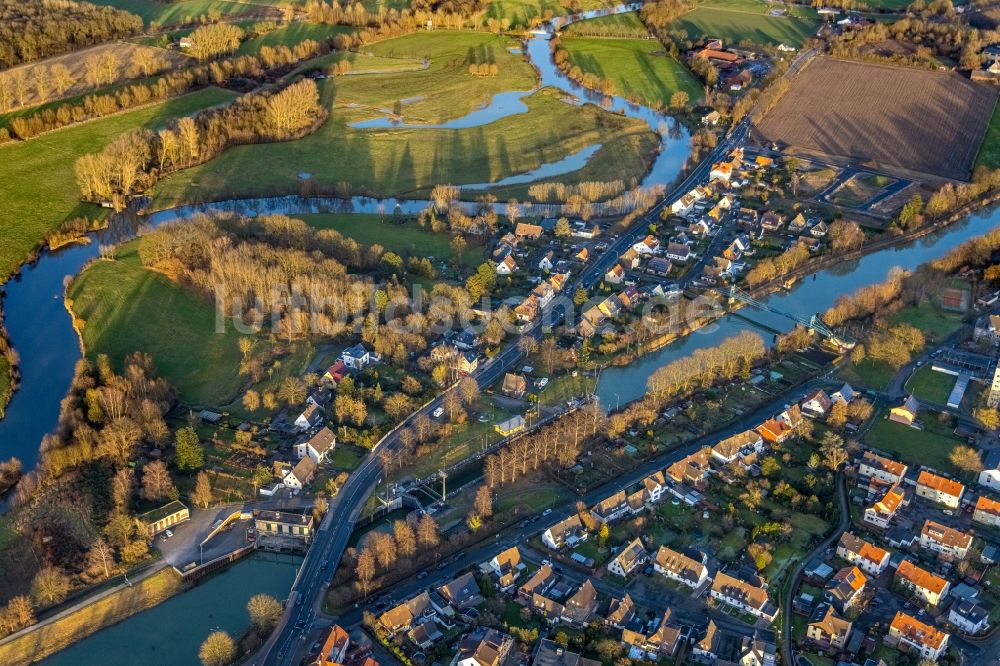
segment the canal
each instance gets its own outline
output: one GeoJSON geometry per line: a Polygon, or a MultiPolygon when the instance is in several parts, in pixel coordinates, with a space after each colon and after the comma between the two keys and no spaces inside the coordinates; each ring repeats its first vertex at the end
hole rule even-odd
{"type": "Polygon", "coordinates": [[[41,662],[47,666],[106,666],[110,664],[198,664],[198,653],[201,643],[214,630],[224,630],[235,638],[250,625],[245,603],[256,594],[265,593],[281,600],[286,599],[302,558],[285,555],[257,554],[239,562],[201,582],[196,586],[152,608],[91,636],[41,662]]]}

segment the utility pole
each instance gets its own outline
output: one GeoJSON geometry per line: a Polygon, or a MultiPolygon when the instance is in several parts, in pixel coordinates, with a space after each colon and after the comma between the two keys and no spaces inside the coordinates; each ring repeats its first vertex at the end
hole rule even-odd
{"type": "Polygon", "coordinates": [[[439,475],[441,480],[442,486],[442,491],[441,493],[442,497],[442,501],[446,501],[446,485],[447,473],[443,469],[439,470],[439,475]]]}

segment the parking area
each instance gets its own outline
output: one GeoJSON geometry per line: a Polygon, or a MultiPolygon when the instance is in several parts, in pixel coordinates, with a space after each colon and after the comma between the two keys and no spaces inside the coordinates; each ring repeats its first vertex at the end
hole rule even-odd
{"type": "Polygon", "coordinates": [[[236,511],[240,511],[240,507],[226,507],[221,509],[191,510],[191,520],[171,528],[172,537],[164,533],[157,536],[154,541],[154,547],[160,551],[165,561],[178,569],[182,569],[190,564],[213,559],[238,549],[246,544],[246,528],[253,522],[249,520],[235,520],[201,547],[202,542],[211,532],[214,526],[236,511]]]}

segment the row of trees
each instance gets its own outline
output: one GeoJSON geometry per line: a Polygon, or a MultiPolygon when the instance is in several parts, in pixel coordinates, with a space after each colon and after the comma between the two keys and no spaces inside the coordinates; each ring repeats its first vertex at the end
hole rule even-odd
{"type": "Polygon", "coordinates": [[[745,283],[750,287],[756,287],[773,279],[783,277],[806,262],[811,256],[809,247],[800,241],[796,241],[788,250],[774,257],[765,258],[758,261],[745,277],[745,283]]]}
{"type": "Polygon", "coordinates": [[[132,566],[148,554],[148,529],[135,518],[134,503],[138,496],[154,502],[178,496],[165,465],[160,459],[132,468],[141,444],[167,449],[173,440],[163,418],[175,401],[173,389],[163,380],[154,377],[149,357],[137,354],[127,358],[119,375],[103,355],[95,363],[80,361],[68,396],[64,399],[56,432],[43,438],[38,466],[23,477],[14,494],[10,521],[21,541],[14,542],[21,553],[30,548],[38,565],[32,576],[7,587],[8,593],[22,592],[25,581],[32,581],[26,594],[12,598],[0,616],[0,626],[8,633],[31,623],[33,609],[61,602],[76,585],[101,581],[113,575],[121,565],[132,566]]]}
{"type": "Polygon", "coordinates": [[[233,53],[238,49],[245,34],[240,26],[229,23],[216,23],[197,27],[189,36],[191,46],[186,50],[192,55],[201,60],[206,60],[233,53]]]}
{"type": "Polygon", "coordinates": [[[312,80],[305,79],[274,92],[258,92],[245,95],[225,107],[203,111],[195,116],[181,118],[165,129],[155,132],[145,129],[129,131],[119,137],[100,152],[81,156],[74,165],[83,200],[97,202],[110,202],[119,210],[123,208],[128,197],[145,191],[159,179],[175,171],[209,161],[231,146],[250,143],[289,140],[311,131],[327,118],[328,111],[320,105],[317,88],[312,80]]]}
{"type": "Polygon", "coordinates": [[[982,47],[995,41],[1000,35],[994,31],[981,31],[957,20],[943,21],[938,18],[936,8],[932,8],[921,16],[909,16],[891,24],[874,22],[858,30],[846,30],[830,44],[830,53],[835,57],[843,57],[895,64],[936,69],[939,65],[937,55],[957,60],[960,68],[969,70],[978,69],[981,64],[980,54],[982,47]],[[879,48],[884,44],[892,41],[914,46],[913,50],[879,48]]]}
{"type": "MultiPolygon", "coordinates": [[[[186,68],[164,75],[149,83],[134,83],[111,92],[87,95],[80,101],[70,101],[10,119],[9,131],[0,129],[0,139],[15,138],[25,140],[47,131],[106,116],[139,106],[167,99],[210,85],[223,86],[237,79],[264,80],[273,75],[281,73],[294,63],[330,52],[331,47],[328,41],[305,40],[294,46],[262,47],[258,55],[242,55],[186,68]]],[[[26,104],[32,90],[31,81],[26,78],[22,81],[16,73],[5,77],[0,77],[0,111],[26,104]]],[[[38,76],[46,77],[42,87],[50,87],[57,97],[73,85],[72,76],[67,77],[58,64],[47,68],[39,67],[33,68],[36,92],[39,80],[38,76]]],[[[145,50],[139,50],[133,65],[153,75],[159,66],[155,61],[147,66],[143,64],[145,50]]]]}
{"type": "Polygon", "coordinates": [[[0,68],[5,68],[22,63],[79,49],[83,47],[136,35],[142,31],[143,23],[141,18],[126,11],[74,0],[0,0],[0,14],[4,18],[0,23],[0,68]]]}
{"type": "Polygon", "coordinates": [[[354,553],[346,552],[348,563],[353,562],[353,571],[356,582],[366,598],[375,578],[380,572],[384,574],[390,572],[399,560],[410,562],[420,555],[436,548],[440,541],[437,523],[430,514],[424,513],[419,520],[412,522],[398,520],[393,523],[392,534],[376,530],[369,532],[360,548],[354,553]]]}
{"type": "Polygon", "coordinates": [[[526,475],[541,468],[546,463],[554,463],[562,467],[569,467],[575,464],[585,440],[603,430],[604,419],[598,402],[591,402],[581,408],[561,417],[534,432],[514,439],[486,458],[484,466],[486,485],[493,488],[515,483],[526,475]]]}

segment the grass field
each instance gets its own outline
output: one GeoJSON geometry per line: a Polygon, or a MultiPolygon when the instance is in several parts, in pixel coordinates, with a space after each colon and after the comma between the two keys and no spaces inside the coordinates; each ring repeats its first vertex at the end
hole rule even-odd
{"type": "Polygon", "coordinates": [[[649,33],[636,12],[625,12],[627,13],[612,14],[573,23],[562,30],[562,36],[586,36],[629,37],[644,38],[649,37],[649,33]]]}
{"type": "Polygon", "coordinates": [[[213,304],[186,291],[163,275],[143,268],[139,263],[135,242],[120,249],[116,261],[99,261],[84,270],[73,282],[68,293],[73,311],[83,322],[82,337],[88,358],[103,353],[108,354],[116,364],[132,352],[140,350],[151,354],[159,375],[167,379],[179,391],[181,399],[191,404],[217,405],[232,400],[239,389],[241,381],[237,371],[241,358],[236,331],[228,325],[222,334],[215,331],[215,310],[213,304]]]}
{"type": "Polygon", "coordinates": [[[814,9],[801,6],[790,6],[786,16],[772,16],[767,13],[774,5],[754,0],[705,0],[671,24],[670,30],[673,34],[683,30],[692,39],[705,37],[720,38],[729,43],[737,44],[743,41],[767,45],[785,44],[799,48],[815,31],[821,22],[814,9]]]}
{"type": "Polygon", "coordinates": [[[889,319],[890,324],[894,325],[902,323],[910,324],[923,332],[928,343],[939,341],[956,331],[963,325],[962,317],[960,313],[944,311],[930,302],[924,302],[919,305],[906,307],[893,314],[889,319]]]}
{"type": "Polygon", "coordinates": [[[262,7],[270,4],[279,5],[279,2],[259,3],[258,7],[252,2],[238,2],[227,0],[182,0],[175,2],[160,2],[156,0],[97,0],[94,4],[111,6],[128,11],[141,17],[147,26],[155,23],[161,26],[166,26],[187,23],[212,11],[218,11],[222,16],[229,17],[259,13],[262,7]]]}
{"type": "Polygon", "coordinates": [[[701,97],[701,87],[695,78],[680,62],[666,54],[661,43],[656,40],[583,37],[563,38],[562,44],[570,54],[570,61],[584,71],[614,82],[616,93],[652,106],[668,105],[671,95],[678,91],[685,91],[692,102],[701,97]]]}
{"type": "Polygon", "coordinates": [[[166,567],[135,584],[113,593],[83,608],[0,646],[0,664],[23,664],[34,663],[100,630],[156,605],[181,591],[184,585],[172,567],[166,567]]]}
{"type": "Polygon", "coordinates": [[[991,169],[1000,168],[1000,105],[994,109],[982,143],[979,149],[975,162],[976,166],[984,166],[991,169]]]}
{"type": "MultiPolygon", "coordinates": [[[[509,19],[512,26],[527,26],[531,24],[533,19],[541,19],[551,16],[561,16],[567,14],[567,10],[562,6],[558,0],[495,0],[487,6],[486,18],[509,19]]],[[[581,0],[581,10],[588,10],[608,6],[614,3],[604,2],[597,0],[581,0]]]]}
{"type": "Polygon", "coordinates": [[[160,126],[168,119],[190,114],[233,99],[234,93],[217,89],[206,89],[149,107],[78,125],[46,134],[25,142],[15,142],[0,147],[0,198],[4,211],[0,223],[0,282],[4,281],[42,240],[45,235],[67,219],[79,215],[94,214],[96,209],[81,205],[74,173],[74,162],[81,155],[97,151],[124,131],[131,128],[160,126]]]}
{"type": "MultiPolygon", "coordinates": [[[[349,183],[354,194],[421,196],[437,183],[469,183],[490,182],[556,161],[600,141],[604,145],[585,167],[558,180],[565,182],[641,178],[659,142],[643,123],[610,114],[593,105],[576,107],[562,103],[560,93],[545,89],[525,99],[530,112],[508,117],[482,127],[448,130],[410,129],[359,130],[350,128],[339,113],[315,133],[301,140],[279,144],[242,146],[230,150],[210,163],[175,174],[157,185],[154,207],[167,207],[182,202],[227,197],[258,196],[299,191],[302,186],[298,173],[311,173],[312,186],[322,191],[334,191],[340,183],[349,183]]],[[[527,186],[492,191],[499,197],[525,198],[527,186]]]]}
{"type": "Polygon", "coordinates": [[[893,377],[897,370],[884,361],[874,361],[870,359],[866,359],[859,364],[845,363],[837,373],[839,378],[856,386],[874,389],[883,389],[893,377]]]}
{"type": "MultiPolygon", "coordinates": [[[[327,229],[334,229],[364,245],[378,244],[389,250],[405,256],[432,257],[439,259],[451,260],[454,254],[450,247],[452,236],[445,234],[436,234],[421,228],[411,219],[401,224],[394,221],[391,212],[385,216],[370,214],[300,214],[295,216],[316,228],[327,229]]],[[[480,246],[468,245],[463,253],[465,265],[477,266],[483,259],[483,250],[480,246]]]]}
{"type": "Polygon", "coordinates": [[[320,41],[337,34],[342,34],[354,32],[354,28],[347,26],[316,24],[303,21],[298,21],[258,37],[246,40],[240,46],[237,53],[244,54],[256,54],[262,46],[293,46],[308,39],[320,41]]]}
{"type": "Polygon", "coordinates": [[[960,475],[959,471],[953,466],[948,457],[955,446],[962,443],[953,436],[947,427],[937,423],[935,414],[921,413],[921,419],[925,429],[920,430],[890,421],[883,414],[878,417],[874,425],[865,437],[865,442],[871,446],[886,452],[898,454],[904,461],[916,465],[925,465],[942,472],[960,475]]]}
{"type": "Polygon", "coordinates": [[[953,387],[957,377],[940,372],[934,371],[930,365],[925,365],[914,373],[907,382],[905,387],[908,392],[913,394],[920,399],[939,404],[945,405],[953,387]]]}

